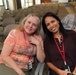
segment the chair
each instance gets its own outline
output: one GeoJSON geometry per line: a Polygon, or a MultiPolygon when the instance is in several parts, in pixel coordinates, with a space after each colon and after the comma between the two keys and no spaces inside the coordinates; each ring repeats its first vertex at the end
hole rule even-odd
{"type": "Polygon", "coordinates": [[[35,71],[34,75],[43,75],[43,71],[45,63],[44,62],[42,63],[38,63],[37,67],[35,71]]]}
{"type": "Polygon", "coordinates": [[[8,17],[12,17],[13,16],[9,13],[3,13],[2,20],[8,17]]]}
{"type": "Polygon", "coordinates": [[[4,31],[4,27],[10,24],[15,24],[15,19],[12,17],[7,17],[3,19],[3,22],[2,25],[4,31]]]}
{"type": "Polygon", "coordinates": [[[3,35],[5,39],[6,38],[8,34],[11,30],[17,26],[17,24],[11,24],[7,25],[4,29],[3,35]]]}
{"type": "MultiPolygon", "coordinates": [[[[16,24],[11,24],[7,25],[4,29],[3,34],[1,36],[3,37],[3,41],[5,39],[10,31],[18,25],[16,24]]],[[[1,43],[0,46],[0,50],[2,50],[3,43],[1,43]]]]}
{"type": "Polygon", "coordinates": [[[19,12],[16,16],[15,14],[15,18],[14,16],[16,23],[20,21],[21,19],[25,17],[25,15],[19,12]],[[22,14],[22,15],[21,16],[21,14],[22,14]]]}

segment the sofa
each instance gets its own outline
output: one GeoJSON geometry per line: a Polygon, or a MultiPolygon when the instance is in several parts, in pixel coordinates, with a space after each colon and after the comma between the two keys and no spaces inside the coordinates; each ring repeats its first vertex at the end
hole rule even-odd
{"type": "Polygon", "coordinates": [[[15,19],[16,21],[20,21],[20,19],[24,17],[30,13],[36,13],[40,16],[38,17],[42,17],[46,12],[52,12],[59,16],[60,19],[64,19],[62,18],[68,14],[68,13],[64,4],[60,3],[47,3],[43,4],[39,4],[31,6],[30,6],[27,8],[15,10],[12,11],[11,14],[15,19]]]}

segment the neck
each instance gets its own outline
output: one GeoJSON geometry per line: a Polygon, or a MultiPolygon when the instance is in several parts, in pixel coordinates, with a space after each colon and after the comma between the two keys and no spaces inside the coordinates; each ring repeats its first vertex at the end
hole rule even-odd
{"type": "Polygon", "coordinates": [[[54,34],[54,38],[56,38],[60,40],[60,39],[62,35],[60,32],[58,32],[54,34]]]}
{"type": "Polygon", "coordinates": [[[31,35],[27,34],[24,30],[24,36],[28,41],[31,35]]]}

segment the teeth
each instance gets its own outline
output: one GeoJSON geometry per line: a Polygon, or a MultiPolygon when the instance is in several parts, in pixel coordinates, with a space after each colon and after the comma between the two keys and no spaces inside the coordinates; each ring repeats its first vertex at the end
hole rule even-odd
{"type": "Polygon", "coordinates": [[[54,27],[50,30],[55,30],[55,27],[54,27]]]}

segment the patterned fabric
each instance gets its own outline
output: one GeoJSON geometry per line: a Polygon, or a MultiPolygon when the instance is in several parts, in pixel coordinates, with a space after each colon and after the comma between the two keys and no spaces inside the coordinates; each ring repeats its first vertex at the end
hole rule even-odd
{"type": "Polygon", "coordinates": [[[76,14],[69,14],[62,19],[62,23],[65,29],[71,30],[72,29],[76,28],[76,14]]]}
{"type": "MultiPolygon", "coordinates": [[[[10,55],[14,60],[20,68],[26,68],[26,64],[27,65],[29,60],[28,56],[31,56],[30,59],[33,63],[34,59],[34,57],[32,56],[36,55],[36,53],[37,49],[35,45],[29,43],[29,41],[27,41],[24,37],[24,33],[23,32],[19,30],[13,29],[13,31],[12,29],[4,42],[4,44],[6,44],[13,47],[12,51],[10,55]]],[[[36,40],[37,38],[41,43],[43,49],[43,46],[42,41],[43,43],[41,36],[37,36],[33,35],[35,38],[36,36],[36,40]]],[[[2,59],[1,61],[1,56],[0,58],[0,63],[3,63],[2,59]]],[[[26,37],[26,36],[25,35],[25,37],[26,37]]]]}

